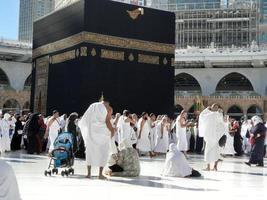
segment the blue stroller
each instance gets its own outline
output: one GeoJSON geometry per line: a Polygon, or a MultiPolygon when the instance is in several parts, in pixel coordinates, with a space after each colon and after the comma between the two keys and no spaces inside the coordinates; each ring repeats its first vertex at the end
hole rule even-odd
{"type": "Polygon", "coordinates": [[[64,132],[59,134],[54,143],[54,150],[51,152],[50,157],[50,161],[48,166],[48,170],[45,170],[44,175],[47,176],[47,175],[51,176],[51,174],[58,174],[58,168],[66,168],[60,172],[63,177],[65,176],[69,176],[70,174],[74,175],[74,170],[72,167],[74,163],[73,141],[73,139],[74,139],[72,134],[67,132],[64,132]]]}

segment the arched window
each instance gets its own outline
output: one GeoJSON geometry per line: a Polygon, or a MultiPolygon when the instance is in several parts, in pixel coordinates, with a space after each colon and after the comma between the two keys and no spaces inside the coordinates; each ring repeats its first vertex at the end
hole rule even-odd
{"type": "Polygon", "coordinates": [[[220,80],[216,88],[216,91],[252,91],[254,90],[252,85],[251,83],[246,77],[239,73],[235,73],[235,72],[227,75],[220,80]]]}
{"type": "Polygon", "coordinates": [[[201,87],[197,80],[191,75],[186,73],[182,73],[175,76],[175,90],[178,91],[200,91],[201,93],[201,87]]]}
{"type": "Polygon", "coordinates": [[[31,85],[32,76],[30,74],[27,79],[25,81],[24,86],[26,87],[30,87],[31,85]]]}
{"type": "Polygon", "coordinates": [[[6,101],[3,106],[3,111],[6,112],[11,111],[20,112],[20,107],[21,109],[20,105],[17,100],[13,99],[10,99],[6,101]]]}
{"type": "Polygon", "coordinates": [[[247,113],[247,115],[249,118],[255,116],[255,115],[262,116],[263,114],[262,110],[259,106],[255,105],[252,105],[252,106],[248,108],[247,113]]]}
{"type": "Polygon", "coordinates": [[[242,119],[240,118],[243,117],[244,113],[243,115],[243,110],[238,106],[236,105],[231,106],[228,110],[227,113],[230,117],[231,117],[237,120],[238,120],[242,119]]]}
{"type": "Polygon", "coordinates": [[[9,85],[9,80],[5,72],[0,68],[0,85],[6,85],[4,86],[9,85]]]}
{"type": "Polygon", "coordinates": [[[184,108],[180,105],[178,103],[175,107],[175,112],[174,113],[175,115],[179,115],[183,109],[184,108]]]}

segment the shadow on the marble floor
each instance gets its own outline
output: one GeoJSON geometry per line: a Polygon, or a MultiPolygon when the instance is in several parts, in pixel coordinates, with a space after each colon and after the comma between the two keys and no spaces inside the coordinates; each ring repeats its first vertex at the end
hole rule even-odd
{"type": "MultiPolygon", "coordinates": [[[[83,174],[84,175],[80,174],[75,174],[70,176],[67,178],[76,179],[89,179],[85,177],[87,176],[83,174]]],[[[92,176],[92,179],[94,179],[98,176],[92,176]]]]}
{"type": "Polygon", "coordinates": [[[143,157],[139,158],[140,161],[145,162],[149,162],[162,161],[166,159],[164,158],[146,158],[144,157],[142,158],[143,157]]]}
{"type": "MultiPolygon", "coordinates": [[[[230,171],[222,170],[223,171],[219,171],[217,172],[225,173],[240,174],[250,175],[257,176],[267,176],[267,174],[265,173],[261,173],[247,172],[234,171],[230,171]]],[[[263,169],[265,168],[260,168],[263,169]]]]}
{"type": "Polygon", "coordinates": [[[19,158],[27,159],[40,160],[44,160],[50,157],[47,156],[41,157],[37,157],[38,156],[39,156],[41,155],[37,155],[36,154],[36,158],[35,156],[32,156],[28,155],[30,156],[23,156],[19,158]]]}
{"type": "Polygon", "coordinates": [[[159,177],[143,176],[139,176],[141,177],[126,180],[124,179],[114,179],[110,178],[109,181],[120,183],[128,184],[132,185],[148,187],[159,188],[184,190],[191,191],[218,191],[220,190],[213,189],[199,188],[195,188],[183,187],[181,186],[168,184],[160,183],[149,180],[147,179],[158,180],[164,180],[164,179],[159,177]]]}
{"type": "Polygon", "coordinates": [[[30,164],[37,163],[32,161],[27,161],[16,159],[5,159],[6,162],[15,163],[32,163],[30,164]]]}
{"type": "Polygon", "coordinates": [[[34,154],[21,153],[21,151],[17,151],[19,152],[9,152],[2,155],[2,158],[6,158],[7,159],[11,158],[14,159],[12,158],[19,159],[28,159],[39,160],[43,160],[48,158],[49,157],[43,154],[37,155],[38,154],[34,155],[36,154],[32,155],[34,154]],[[13,154],[14,153],[16,154],[13,154]]]}
{"type": "Polygon", "coordinates": [[[196,178],[192,177],[187,179],[194,180],[199,180],[210,181],[218,182],[222,181],[218,179],[207,178],[204,176],[199,177],[196,178]]]}

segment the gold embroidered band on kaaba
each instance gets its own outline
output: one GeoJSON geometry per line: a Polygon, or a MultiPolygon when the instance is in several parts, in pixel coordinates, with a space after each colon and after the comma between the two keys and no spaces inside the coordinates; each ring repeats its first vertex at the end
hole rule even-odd
{"type": "Polygon", "coordinates": [[[66,38],[49,44],[44,45],[33,50],[33,59],[38,57],[52,53],[69,48],[84,42],[89,43],[106,46],[121,48],[137,50],[150,52],[170,54],[174,54],[175,49],[175,45],[141,40],[118,37],[88,32],[82,32],[66,38]]]}

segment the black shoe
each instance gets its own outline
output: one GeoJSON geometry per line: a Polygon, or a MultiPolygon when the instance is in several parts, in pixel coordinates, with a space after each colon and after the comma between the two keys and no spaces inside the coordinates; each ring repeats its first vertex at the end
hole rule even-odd
{"type": "Polygon", "coordinates": [[[251,163],[249,162],[244,162],[245,164],[251,167],[251,163]]]}
{"type": "Polygon", "coordinates": [[[258,164],[255,166],[260,167],[264,167],[264,165],[262,164],[258,164]]]}
{"type": "Polygon", "coordinates": [[[193,169],[192,170],[192,175],[191,173],[190,177],[201,177],[201,174],[197,171],[193,169]]]}

